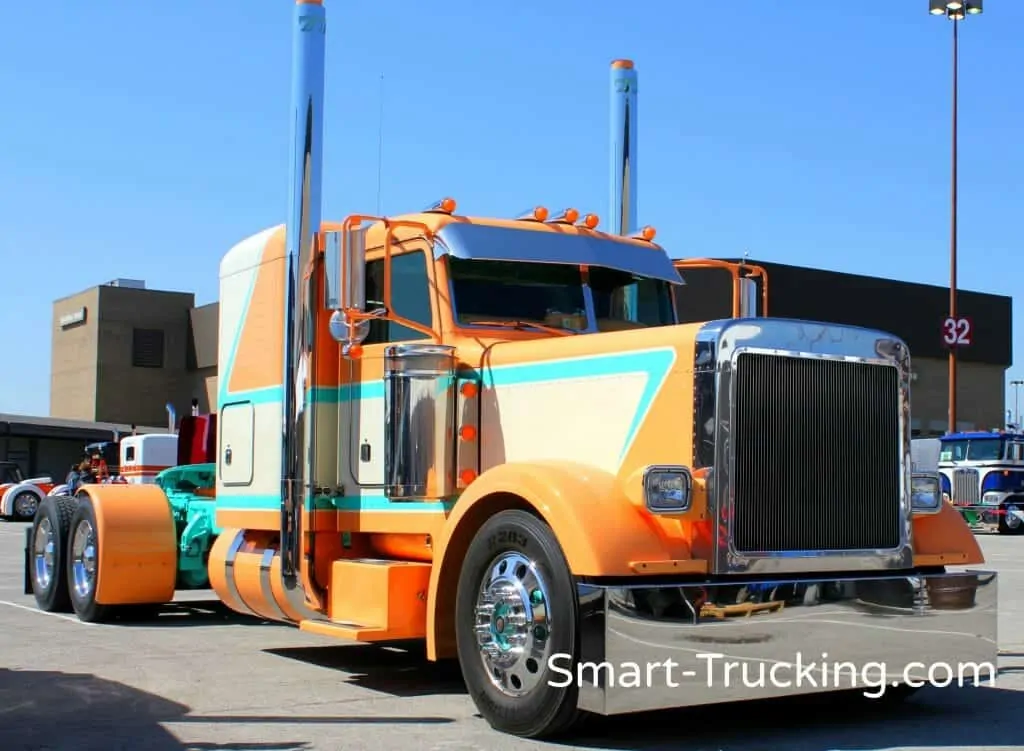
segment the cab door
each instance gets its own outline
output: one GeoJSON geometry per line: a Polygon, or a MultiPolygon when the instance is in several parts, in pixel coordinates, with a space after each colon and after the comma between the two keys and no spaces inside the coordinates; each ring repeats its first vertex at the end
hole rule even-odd
{"type": "MultiPolygon", "coordinates": [[[[351,416],[350,439],[353,448],[351,474],[360,488],[382,488],[385,480],[384,453],[385,420],[383,371],[385,348],[396,343],[422,341],[430,338],[417,330],[385,320],[373,320],[370,324],[370,331],[363,343],[363,352],[358,361],[350,361],[353,382],[349,392],[352,403],[349,412],[351,416]]],[[[435,327],[435,297],[432,293],[432,259],[424,242],[420,241],[404,250],[397,250],[391,257],[392,304],[395,314],[428,327],[435,327]]],[[[384,306],[384,259],[368,261],[366,269],[366,309],[384,306]]]]}

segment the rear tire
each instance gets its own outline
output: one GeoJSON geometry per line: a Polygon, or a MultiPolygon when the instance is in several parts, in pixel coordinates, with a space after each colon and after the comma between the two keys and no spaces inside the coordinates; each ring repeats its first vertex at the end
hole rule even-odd
{"type": "Polygon", "coordinates": [[[74,498],[67,496],[49,496],[44,498],[37,511],[33,524],[29,547],[29,576],[32,593],[39,608],[45,612],[69,612],[71,608],[65,569],[68,534],[77,503],[74,498]]]}
{"type": "Polygon", "coordinates": [[[78,505],[72,518],[68,536],[66,562],[66,583],[72,607],[79,619],[85,622],[94,623],[104,622],[110,619],[114,612],[114,608],[96,602],[96,588],[99,571],[101,541],[98,534],[98,527],[92,500],[87,494],[78,495],[78,505]]]}
{"type": "Polygon", "coordinates": [[[482,717],[496,730],[524,738],[551,737],[569,730],[581,716],[577,708],[579,687],[575,680],[563,688],[564,674],[551,668],[551,656],[562,654],[572,656],[559,667],[574,673],[579,658],[578,601],[574,581],[559,543],[549,527],[533,515],[516,509],[495,514],[476,532],[463,561],[456,596],[456,632],[459,662],[468,691],[482,717]]]}

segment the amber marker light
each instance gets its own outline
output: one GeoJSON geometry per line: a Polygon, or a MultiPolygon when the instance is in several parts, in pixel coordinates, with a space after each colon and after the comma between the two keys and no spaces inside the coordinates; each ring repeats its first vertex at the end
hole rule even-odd
{"type": "Polygon", "coordinates": [[[437,202],[429,207],[425,212],[439,212],[448,214],[452,214],[455,210],[457,206],[456,201],[450,197],[446,197],[437,202]]]}
{"type": "Polygon", "coordinates": [[[470,484],[476,477],[476,472],[471,469],[465,469],[460,472],[459,478],[461,482],[465,485],[470,484]]]}
{"type": "Polygon", "coordinates": [[[588,214],[583,218],[582,225],[592,230],[598,226],[600,221],[598,216],[592,213],[588,214]]]}
{"type": "Polygon", "coordinates": [[[468,398],[473,398],[477,396],[479,392],[478,386],[472,382],[465,382],[460,387],[460,392],[463,397],[468,398]]]}
{"type": "Polygon", "coordinates": [[[655,228],[651,226],[645,226],[643,229],[631,236],[634,239],[641,239],[651,243],[657,234],[655,228]]]}
{"type": "Polygon", "coordinates": [[[560,214],[550,220],[552,223],[562,223],[575,224],[579,219],[580,214],[578,210],[574,208],[567,208],[560,214]]]}
{"type": "Polygon", "coordinates": [[[477,435],[477,431],[475,427],[471,425],[465,425],[460,428],[459,433],[460,438],[465,441],[472,441],[476,439],[477,435]]]}
{"type": "Polygon", "coordinates": [[[548,209],[542,206],[538,206],[533,209],[524,213],[516,218],[520,220],[543,222],[547,220],[549,213],[548,209]]]}

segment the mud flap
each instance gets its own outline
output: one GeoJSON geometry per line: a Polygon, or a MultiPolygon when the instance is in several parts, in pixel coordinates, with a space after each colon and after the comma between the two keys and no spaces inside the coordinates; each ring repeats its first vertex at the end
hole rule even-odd
{"type": "Polygon", "coordinates": [[[24,567],[24,594],[29,595],[33,594],[31,578],[31,556],[30,552],[32,540],[33,525],[29,525],[25,530],[24,567]]]}

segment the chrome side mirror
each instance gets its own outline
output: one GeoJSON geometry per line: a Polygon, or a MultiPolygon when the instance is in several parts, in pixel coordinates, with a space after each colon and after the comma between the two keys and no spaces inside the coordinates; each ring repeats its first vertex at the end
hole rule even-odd
{"type": "MultiPolygon", "coordinates": [[[[366,312],[366,247],[366,228],[359,226],[343,231],[330,231],[323,234],[325,269],[325,307],[334,311],[330,319],[329,328],[332,338],[342,345],[342,352],[347,355],[350,350],[365,340],[369,333],[369,321],[352,321],[349,312],[366,312]]],[[[380,314],[384,311],[373,311],[380,314]]]]}

